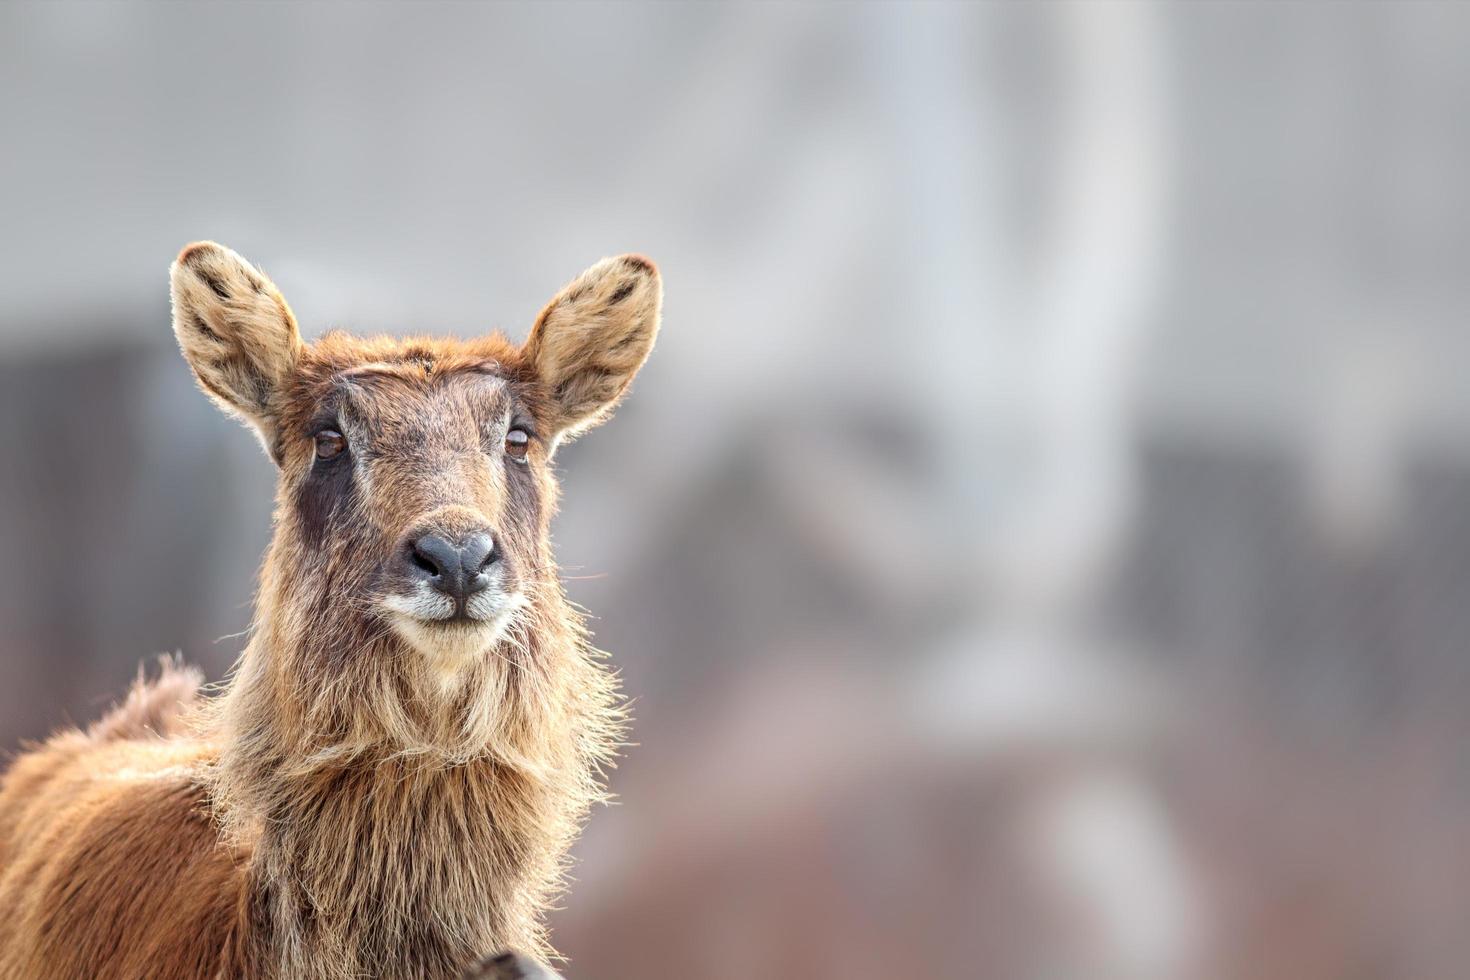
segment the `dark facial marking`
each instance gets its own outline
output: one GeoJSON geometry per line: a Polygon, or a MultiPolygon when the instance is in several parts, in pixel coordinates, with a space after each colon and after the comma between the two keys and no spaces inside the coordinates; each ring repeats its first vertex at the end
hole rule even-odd
{"type": "Polygon", "coordinates": [[[534,553],[534,543],[538,534],[542,511],[541,484],[528,466],[522,465],[507,466],[509,473],[506,481],[508,498],[499,522],[502,536],[511,540],[511,552],[530,556],[534,553]]]}
{"type": "Polygon", "coordinates": [[[310,471],[295,492],[294,503],[301,525],[303,539],[311,547],[320,548],[326,540],[331,526],[335,519],[355,506],[356,487],[350,449],[329,460],[314,459],[310,471]]]}

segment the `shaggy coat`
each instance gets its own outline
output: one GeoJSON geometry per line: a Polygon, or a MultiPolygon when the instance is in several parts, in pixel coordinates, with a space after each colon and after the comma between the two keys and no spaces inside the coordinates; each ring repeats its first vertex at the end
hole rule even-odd
{"type": "Polygon", "coordinates": [[[337,332],[305,345],[287,303],[264,275],[227,248],[202,242],[184,249],[172,268],[174,331],[202,390],[253,428],[279,469],[274,535],[263,566],[250,639],[223,693],[203,699],[198,673],[171,662],[89,730],[63,732],[17,757],[0,787],[0,980],[51,978],[452,978],[499,948],[550,955],[541,915],[559,889],[567,851],[600,787],[623,723],[616,683],[562,592],[548,538],[558,493],[550,462],[559,444],[606,418],[650,352],[658,327],[662,288],[655,266],[637,255],[603,260],[563,289],[542,311],[522,347],[496,335],[473,340],[355,338],[337,332]],[[478,575],[484,590],[455,598],[439,589],[414,545],[429,533],[457,541],[479,533],[494,546],[478,575]]]}

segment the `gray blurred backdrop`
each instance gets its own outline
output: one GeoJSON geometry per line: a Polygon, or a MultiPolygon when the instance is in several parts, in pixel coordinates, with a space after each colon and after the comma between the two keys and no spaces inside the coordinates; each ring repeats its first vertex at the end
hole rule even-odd
{"type": "Polygon", "coordinates": [[[1470,8],[1448,5],[675,6],[7,4],[0,6],[0,706],[3,747],[94,716],[154,652],[181,650],[218,680],[236,657],[269,521],[272,468],[252,439],[196,393],[168,333],[166,265],[186,241],[213,237],[262,265],[292,301],[305,330],[525,332],[542,301],[599,256],[636,249],[658,260],[666,278],[665,333],[617,419],[560,455],[566,495],[557,535],[568,584],[636,697],[636,742],[612,780],[622,803],[594,814],[555,934],[573,978],[1430,978],[1464,976],[1470,947],[1470,387],[1461,382],[1470,352],[1470,8]]]}

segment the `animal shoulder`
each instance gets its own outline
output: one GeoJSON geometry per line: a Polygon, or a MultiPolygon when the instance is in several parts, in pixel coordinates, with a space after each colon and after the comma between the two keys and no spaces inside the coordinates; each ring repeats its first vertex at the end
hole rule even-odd
{"type": "Polygon", "coordinates": [[[204,776],[214,754],[210,746],[182,740],[103,741],[72,731],[17,759],[0,788],[0,909],[0,978],[104,976],[122,978],[195,978],[215,975],[231,947],[245,857],[221,839],[208,803],[204,776]]]}

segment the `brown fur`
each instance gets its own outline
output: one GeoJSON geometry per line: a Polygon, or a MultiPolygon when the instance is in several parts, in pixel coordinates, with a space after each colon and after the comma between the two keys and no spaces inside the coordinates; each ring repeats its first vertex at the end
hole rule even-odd
{"type": "Polygon", "coordinates": [[[199,676],[172,663],[86,732],[66,731],[16,759],[0,790],[0,978],[90,977],[453,978],[491,951],[507,948],[550,954],[541,916],[560,886],[566,852],[600,786],[623,722],[615,682],[562,593],[548,539],[558,491],[549,462],[559,443],[605,418],[649,353],[657,330],[661,292],[653,264],[637,256],[603,260],[550,301],[522,348],[497,335],[469,341],[358,339],[336,332],[304,345],[285,301],[266,277],[228,249],[205,242],[185,248],[172,269],[175,333],[201,387],[212,399],[253,426],[280,469],[274,537],[264,564],[251,639],[222,696],[198,700],[199,676]],[[498,554],[493,602],[464,625],[421,619],[399,574],[405,543],[424,530],[460,534],[493,528],[498,554]],[[335,460],[317,458],[314,437],[324,425],[343,431],[350,449],[335,460]],[[525,464],[504,453],[505,429],[513,424],[532,433],[525,464]]]}

